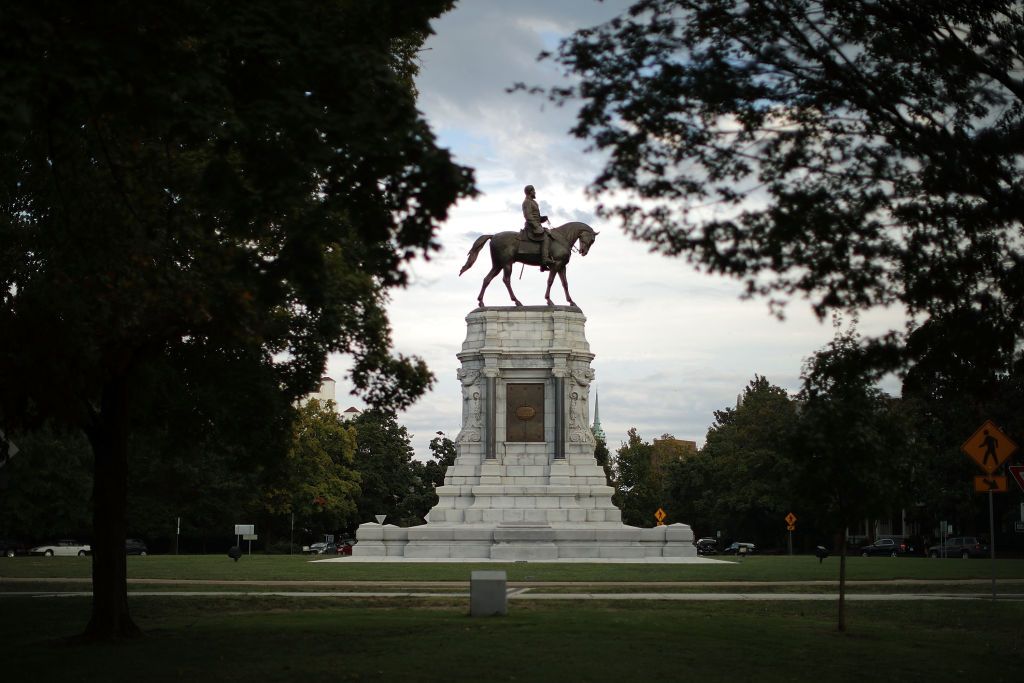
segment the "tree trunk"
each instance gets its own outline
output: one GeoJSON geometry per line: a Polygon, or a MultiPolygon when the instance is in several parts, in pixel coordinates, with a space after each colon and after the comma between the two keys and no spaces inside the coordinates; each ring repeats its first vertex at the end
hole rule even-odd
{"type": "Polygon", "coordinates": [[[128,382],[126,376],[120,376],[109,381],[104,387],[99,415],[88,433],[94,454],[93,527],[92,557],[93,603],[92,616],[83,635],[86,640],[107,640],[136,637],[141,633],[130,617],[128,607],[125,545],[127,521],[128,382]]]}
{"type": "Polygon", "coordinates": [[[845,529],[841,535],[839,546],[840,550],[839,573],[839,589],[838,612],[838,631],[845,632],[846,628],[845,613],[845,591],[846,569],[847,539],[847,535],[845,529]]]}

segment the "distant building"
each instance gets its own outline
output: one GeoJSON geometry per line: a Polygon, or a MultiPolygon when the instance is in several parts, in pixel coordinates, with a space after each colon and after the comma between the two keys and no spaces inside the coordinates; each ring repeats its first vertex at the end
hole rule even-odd
{"type": "MultiPolygon", "coordinates": [[[[339,409],[336,399],[336,381],[325,375],[321,380],[321,384],[317,391],[308,394],[298,402],[304,406],[308,401],[315,399],[322,403],[329,401],[334,405],[335,412],[339,409]]],[[[362,413],[358,408],[351,406],[341,413],[342,419],[347,421],[355,418],[362,413]]]]}
{"type": "Polygon", "coordinates": [[[661,471],[669,462],[685,459],[697,453],[697,445],[695,441],[683,440],[666,435],[661,438],[654,438],[652,446],[652,467],[661,471]]]}
{"type": "Polygon", "coordinates": [[[594,420],[591,430],[595,438],[606,442],[606,436],[601,426],[599,415],[599,397],[595,387],[594,420]]]}
{"type": "Polygon", "coordinates": [[[308,395],[303,402],[306,402],[311,399],[316,399],[323,403],[327,401],[336,402],[336,381],[325,375],[321,380],[321,385],[317,391],[308,395]]]}

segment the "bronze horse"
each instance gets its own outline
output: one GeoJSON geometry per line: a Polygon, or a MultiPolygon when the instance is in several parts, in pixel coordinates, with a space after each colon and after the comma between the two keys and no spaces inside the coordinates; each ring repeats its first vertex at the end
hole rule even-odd
{"type": "MultiPolygon", "coordinates": [[[[477,239],[470,250],[467,261],[460,271],[460,276],[474,264],[486,241],[491,240],[490,252],[492,263],[491,271],[485,276],[478,298],[479,306],[484,307],[483,296],[489,284],[499,271],[503,271],[503,281],[513,302],[518,306],[524,305],[516,298],[511,286],[512,267],[515,262],[536,266],[540,266],[540,254],[539,245],[534,245],[518,232],[508,231],[490,235],[483,235],[477,239]],[[521,244],[535,248],[520,249],[521,244]]],[[[569,304],[575,306],[568,289],[565,268],[570,259],[574,244],[579,241],[578,252],[585,257],[599,233],[582,222],[571,222],[549,230],[552,237],[549,256],[554,263],[549,270],[545,299],[547,304],[553,306],[550,293],[555,274],[559,276],[569,304]]]]}

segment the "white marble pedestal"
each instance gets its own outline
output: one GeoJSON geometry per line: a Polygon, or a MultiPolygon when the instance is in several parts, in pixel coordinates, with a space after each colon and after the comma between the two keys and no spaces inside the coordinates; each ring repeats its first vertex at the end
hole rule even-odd
{"type": "Polygon", "coordinates": [[[359,526],[354,554],[365,557],[448,558],[544,561],[587,558],[595,561],[660,557],[696,557],[692,531],[685,523],[645,529],[623,525],[602,469],[594,458],[595,441],[589,427],[589,388],[595,374],[590,365],[594,357],[585,336],[585,316],[577,307],[478,307],[467,316],[467,335],[459,355],[463,401],[463,427],[456,439],[457,457],[437,491],[439,502],[429,513],[426,525],[406,528],[368,523],[359,526]]]}

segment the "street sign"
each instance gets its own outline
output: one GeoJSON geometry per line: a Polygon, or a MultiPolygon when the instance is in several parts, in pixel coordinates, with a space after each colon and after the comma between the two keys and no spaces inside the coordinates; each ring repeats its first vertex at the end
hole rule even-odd
{"type": "Polygon", "coordinates": [[[1012,465],[1007,467],[1010,474],[1017,483],[1023,492],[1024,490],[1024,465],[1012,465]]]}
{"type": "Polygon", "coordinates": [[[791,512],[786,515],[785,520],[788,526],[794,526],[798,518],[791,512]]]}
{"type": "Polygon", "coordinates": [[[235,535],[247,535],[255,533],[255,525],[235,524],[235,535]]]}
{"type": "Polygon", "coordinates": [[[659,526],[663,525],[664,519],[668,516],[663,509],[659,507],[657,511],[655,512],[654,516],[659,526]]]}
{"type": "Polygon", "coordinates": [[[795,531],[796,528],[795,525],[787,525],[787,530],[790,531],[795,531]]]}
{"type": "Polygon", "coordinates": [[[1024,521],[1016,521],[1018,522],[1014,522],[1014,528],[1015,532],[1020,533],[1024,533],[1024,521]]]}
{"type": "Polygon", "coordinates": [[[974,488],[975,492],[980,492],[984,493],[991,492],[1007,492],[1008,488],[1008,482],[1006,476],[996,475],[982,475],[974,477],[974,488]]]}
{"type": "Polygon", "coordinates": [[[962,451],[976,462],[986,473],[993,474],[1017,449],[1017,445],[997,428],[995,424],[988,420],[960,447],[962,451]]]}

